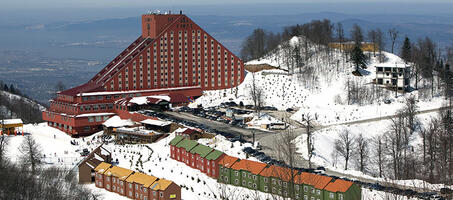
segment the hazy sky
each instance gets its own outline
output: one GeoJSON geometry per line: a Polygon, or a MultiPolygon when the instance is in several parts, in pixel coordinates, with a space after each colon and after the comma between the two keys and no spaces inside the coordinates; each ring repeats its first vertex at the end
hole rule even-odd
{"type": "Polygon", "coordinates": [[[266,3],[270,4],[281,3],[342,3],[377,3],[375,2],[384,3],[382,2],[391,3],[411,3],[409,4],[418,3],[450,3],[452,0],[277,0],[234,0],[159,0],[2,0],[0,4],[1,9],[25,9],[29,8],[32,9],[64,7],[71,8],[89,8],[112,7],[124,7],[147,6],[166,6],[170,5],[174,6],[179,5],[190,5],[201,4],[205,5],[207,4],[211,5],[226,4],[258,4],[266,3]]]}
{"type": "Polygon", "coordinates": [[[453,15],[451,11],[453,4],[453,0],[335,0],[221,0],[111,0],[0,0],[0,25],[5,24],[25,24],[48,23],[60,21],[73,21],[115,18],[133,17],[145,13],[146,11],[158,9],[162,11],[171,10],[175,12],[182,10],[186,13],[192,15],[275,15],[309,13],[324,12],[336,12],[348,14],[400,14],[423,15],[453,15]]]}

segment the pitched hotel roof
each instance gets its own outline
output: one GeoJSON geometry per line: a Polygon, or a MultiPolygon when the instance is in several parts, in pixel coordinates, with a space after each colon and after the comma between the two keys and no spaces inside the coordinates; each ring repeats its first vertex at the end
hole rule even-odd
{"type": "Polygon", "coordinates": [[[258,175],[267,165],[267,164],[259,162],[247,160],[243,159],[245,160],[241,160],[235,163],[231,168],[235,170],[243,170],[251,172],[252,174],[256,174],[258,175]]]}
{"type": "Polygon", "coordinates": [[[153,183],[151,187],[150,188],[150,189],[155,190],[162,190],[162,191],[167,189],[168,186],[172,183],[174,182],[168,180],[162,179],[159,180],[153,183]]]}
{"type": "Polygon", "coordinates": [[[126,180],[134,171],[120,167],[116,166],[114,166],[110,168],[103,174],[105,174],[109,176],[114,176],[120,179],[121,180],[126,180]]]}
{"type": "Polygon", "coordinates": [[[333,182],[330,182],[324,189],[331,192],[346,192],[353,184],[354,183],[350,181],[346,181],[341,179],[337,179],[333,182]]]}
{"type": "Polygon", "coordinates": [[[191,150],[190,153],[194,154],[194,153],[198,154],[203,158],[205,158],[209,153],[213,151],[213,149],[205,145],[200,144],[198,145],[191,150]]]}
{"type": "Polygon", "coordinates": [[[103,162],[101,163],[96,167],[95,166],[95,171],[102,174],[108,170],[112,165],[108,163],[103,162]]]}
{"type": "Polygon", "coordinates": [[[221,165],[227,168],[231,168],[233,164],[239,160],[237,157],[233,157],[228,155],[226,155],[219,161],[219,165],[221,165]]]}
{"type": "Polygon", "coordinates": [[[136,172],[130,176],[126,179],[126,182],[134,183],[138,183],[143,185],[144,187],[148,187],[152,185],[158,178],[150,175],[145,174],[138,172],[136,172]]]}
{"type": "Polygon", "coordinates": [[[329,183],[332,179],[331,177],[324,176],[310,173],[304,172],[303,172],[298,176],[296,178],[295,183],[298,184],[303,184],[310,185],[316,188],[317,189],[324,189],[329,183]]]}

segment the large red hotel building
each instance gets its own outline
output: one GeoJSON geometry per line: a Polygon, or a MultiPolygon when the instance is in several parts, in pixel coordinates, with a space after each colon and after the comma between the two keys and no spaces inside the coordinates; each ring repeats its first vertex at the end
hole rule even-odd
{"type": "Polygon", "coordinates": [[[125,108],[114,103],[118,100],[133,97],[155,95],[183,95],[189,98],[201,96],[203,90],[213,90],[229,88],[239,85],[244,79],[244,64],[241,60],[185,15],[181,14],[142,14],[142,34],[130,45],[90,80],[84,84],[58,93],[55,99],[50,100],[50,108],[43,112],[43,118],[51,126],[59,129],[73,136],[86,136],[100,130],[103,122],[113,115],[123,113],[125,108]]]}

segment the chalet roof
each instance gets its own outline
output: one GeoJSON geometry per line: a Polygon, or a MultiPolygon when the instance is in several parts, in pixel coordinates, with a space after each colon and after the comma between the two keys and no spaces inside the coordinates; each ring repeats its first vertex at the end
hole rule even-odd
{"type": "Polygon", "coordinates": [[[394,63],[383,63],[375,64],[375,67],[383,67],[398,68],[406,68],[411,66],[404,63],[400,63],[396,62],[394,63]]]}
{"type": "Polygon", "coordinates": [[[256,174],[257,176],[265,167],[266,169],[267,164],[259,162],[247,160],[245,158],[244,160],[240,160],[234,164],[233,165],[231,168],[235,170],[243,170],[251,172],[252,174],[256,174]]]}
{"type": "Polygon", "coordinates": [[[275,165],[271,165],[263,170],[259,175],[267,177],[273,177],[278,178],[282,180],[288,182],[292,180],[290,179],[293,178],[295,180],[299,171],[292,169],[293,176],[291,177],[291,168],[282,167],[275,165]]]}
{"type": "Polygon", "coordinates": [[[190,151],[191,150],[196,146],[199,144],[195,141],[187,139],[184,139],[184,140],[180,142],[175,146],[179,148],[183,148],[187,151],[190,151]]]}
{"type": "Polygon", "coordinates": [[[230,155],[226,155],[219,161],[219,165],[221,165],[227,168],[231,168],[239,159],[240,158],[229,156],[230,155]]]}
{"type": "Polygon", "coordinates": [[[199,154],[202,158],[206,157],[209,153],[213,151],[213,149],[205,145],[200,144],[198,145],[191,150],[190,149],[190,153],[195,154],[199,154]]]}
{"type": "Polygon", "coordinates": [[[162,179],[157,180],[159,181],[154,182],[150,188],[150,189],[155,190],[159,190],[163,191],[167,189],[167,187],[173,183],[173,182],[168,180],[162,179]]]}
{"type": "Polygon", "coordinates": [[[297,184],[303,184],[310,185],[318,189],[324,189],[327,185],[332,179],[331,177],[324,176],[316,174],[304,172],[303,172],[298,176],[296,177],[295,182],[297,184]]]}
{"type": "Polygon", "coordinates": [[[114,166],[110,168],[103,174],[105,174],[109,176],[113,176],[119,178],[121,180],[126,180],[134,171],[124,168],[116,166],[114,166]]]}
{"type": "Polygon", "coordinates": [[[95,169],[96,172],[103,174],[112,166],[111,164],[103,162],[101,162],[95,169]]]}
{"type": "Polygon", "coordinates": [[[324,189],[331,192],[346,192],[353,184],[354,183],[350,181],[346,181],[341,179],[337,179],[333,182],[330,182],[324,189]]]}
{"type": "Polygon", "coordinates": [[[152,185],[158,178],[153,176],[138,172],[135,172],[135,173],[129,176],[126,180],[126,182],[133,183],[137,183],[141,184],[145,187],[148,187],[152,185]]]}
{"type": "Polygon", "coordinates": [[[17,124],[23,124],[23,121],[20,119],[3,119],[5,120],[0,120],[0,124],[2,123],[6,125],[17,124]]]}
{"type": "Polygon", "coordinates": [[[175,138],[171,140],[169,144],[173,146],[177,145],[177,144],[183,140],[184,140],[184,137],[180,136],[175,136],[175,138]]]}
{"type": "Polygon", "coordinates": [[[222,152],[214,149],[214,151],[213,151],[206,156],[206,159],[209,160],[215,160],[219,158],[219,157],[225,153],[222,152]]]}

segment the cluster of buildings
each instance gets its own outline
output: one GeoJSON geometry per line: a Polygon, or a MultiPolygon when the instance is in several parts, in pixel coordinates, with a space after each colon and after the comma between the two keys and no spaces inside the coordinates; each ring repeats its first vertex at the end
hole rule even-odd
{"type": "Polygon", "coordinates": [[[128,169],[112,165],[108,163],[102,162],[94,169],[95,173],[95,186],[99,188],[103,188],[111,192],[115,192],[121,195],[132,199],[149,200],[181,200],[181,187],[170,180],[162,179],[149,175],[140,172],[136,172],[128,169]]]}
{"type": "Polygon", "coordinates": [[[159,106],[160,108],[176,104],[188,104],[191,99],[201,96],[203,90],[216,90],[234,87],[240,84],[245,78],[244,63],[235,55],[180,11],[180,14],[148,14],[142,15],[142,34],[129,46],[108,64],[102,70],[86,83],[70,89],[58,92],[57,98],[50,100],[50,107],[42,113],[43,118],[49,125],[76,137],[89,135],[102,129],[102,123],[115,114],[124,119],[135,117],[129,112],[145,107],[159,106]],[[145,97],[145,103],[141,105],[131,99],[138,97],[145,97]]]}
{"type": "Polygon", "coordinates": [[[181,187],[170,180],[163,179],[150,175],[120,167],[110,164],[112,161],[111,153],[101,146],[95,149],[78,165],[79,175],[79,183],[93,183],[94,181],[96,187],[106,189],[107,191],[114,192],[132,199],[147,200],[181,200],[181,187]]]}
{"type": "Polygon", "coordinates": [[[293,169],[239,158],[228,155],[222,152],[181,136],[176,136],[170,143],[170,155],[172,159],[185,163],[188,166],[198,170],[207,175],[218,180],[218,182],[242,187],[288,198],[292,197],[299,200],[361,200],[361,187],[352,182],[312,173],[303,172],[293,169]]]}

